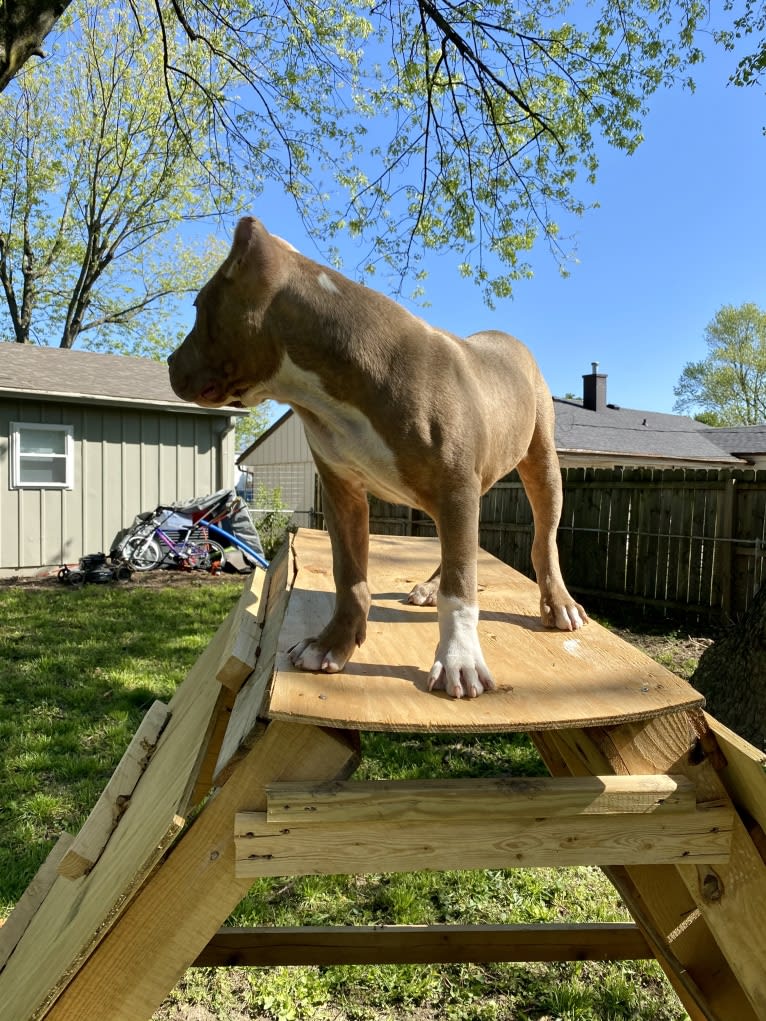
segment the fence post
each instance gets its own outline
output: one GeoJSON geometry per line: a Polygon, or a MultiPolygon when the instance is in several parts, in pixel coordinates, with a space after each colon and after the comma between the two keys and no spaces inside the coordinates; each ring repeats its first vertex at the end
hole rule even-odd
{"type": "Polygon", "coordinates": [[[734,530],[735,502],[735,494],[736,478],[730,475],[724,482],[722,512],[720,522],[719,540],[720,556],[721,608],[724,617],[731,618],[733,594],[734,530]]]}

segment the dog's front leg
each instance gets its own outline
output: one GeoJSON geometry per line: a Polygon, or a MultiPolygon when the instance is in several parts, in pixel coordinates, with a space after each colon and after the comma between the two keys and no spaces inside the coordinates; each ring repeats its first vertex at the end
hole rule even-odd
{"type": "Polygon", "coordinates": [[[289,650],[289,656],[294,665],[308,671],[338,672],[342,670],[354,651],[365,639],[370,600],[367,573],[369,538],[369,510],[365,491],[361,484],[342,479],[336,475],[315,456],[323,487],[323,507],[333,553],[333,573],[336,590],[335,608],[331,620],[318,636],[304,639],[289,650]]]}
{"type": "Polygon", "coordinates": [[[441,570],[437,602],[440,636],[429,678],[429,690],[441,688],[454,698],[475,697],[496,686],[484,659],[478,636],[477,561],[479,496],[478,486],[475,492],[471,489],[453,494],[443,501],[437,520],[442,552],[441,570]]]}

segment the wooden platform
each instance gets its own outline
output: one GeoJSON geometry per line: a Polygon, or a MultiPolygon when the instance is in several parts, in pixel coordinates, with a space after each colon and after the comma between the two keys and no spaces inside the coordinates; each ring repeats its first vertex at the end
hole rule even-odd
{"type": "Polygon", "coordinates": [[[470,702],[424,691],[438,631],[435,610],[405,606],[402,595],[432,571],[439,550],[429,539],[373,539],[371,581],[376,594],[367,643],[342,675],[311,675],[292,671],[283,650],[323,625],[332,608],[329,542],[323,534],[301,532],[268,570],[249,579],[241,598],[167,706],[153,705],[78,838],[62,836],[0,932],[0,1002],[3,1021],[141,1021],[150,1017],[190,965],[614,959],[656,955],[693,1021],[766,1021],[766,787],[765,756],[702,712],[700,695],[595,623],[574,635],[540,629],[535,585],[484,554],[480,561],[483,644],[501,690],[470,702]],[[385,927],[233,930],[220,928],[259,875],[339,871],[350,872],[560,865],[566,863],[601,864],[638,924],[385,927]],[[553,777],[354,782],[361,746],[359,729],[401,731],[527,731],[553,777]]]}
{"type": "Polygon", "coordinates": [[[373,596],[366,641],[341,674],[311,674],[293,668],[285,651],[308,634],[317,634],[331,616],[334,602],[330,543],[326,533],[301,529],[294,539],[297,574],[280,638],[276,670],[267,713],[273,719],[377,731],[501,732],[558,729],[635,721],[702,705],[703,697],[682,680],[599,625],[592,622],[578,632],[566,633],[541,627],[538,586],[484,552],[479,555],[480,636],[486,659],[499,689],[474,700],[456,700],[427,690],[427,679],[439,635],[436,608],[410,606],[403,600],[414,584],[430,576],[439,561],[439,545],[436,539],[375,536],[371,541],[369,577],[373,596]]]}

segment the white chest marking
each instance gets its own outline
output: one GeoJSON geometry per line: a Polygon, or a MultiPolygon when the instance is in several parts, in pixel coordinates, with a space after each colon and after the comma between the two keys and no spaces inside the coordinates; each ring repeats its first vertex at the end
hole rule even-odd
{"type": "Polygon", "coordinates": [[[351,477],[363,483],[369,490],[382,498],[398,503],[412,504],[415,500],[414,495],[402,481],[396,463],[394,453],[374,428],[365,414],[357,407],[335,399],[326,393],[320,379],[316,374],[301,369],[285,356],[276,375],[266,383],[270,397],[292,405],[301,416],[307,437],[312,449],[326,464],[343,477],[351,477]]]}

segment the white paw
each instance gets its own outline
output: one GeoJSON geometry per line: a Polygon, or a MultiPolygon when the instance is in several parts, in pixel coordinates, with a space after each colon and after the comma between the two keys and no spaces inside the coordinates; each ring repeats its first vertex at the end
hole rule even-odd
{"type": "Polygon", "coordinates": [[[428,690],[443,689],[453,698],[473,698],[495,688],[495,682],[485,662],[477,634],[478,609],[456,598],[439,595],[438,601],[440,632],[440,640],[436,650],[434,663],[429,674],[428,690]]]}
{"type": "Polygon", "coordinates": [[[339,672],[343,667],[338,662],[332,651],[318,644],[314,638],[307,638],[288,649],[288,655],[293,665],[305,671],[322,672],[339,672]]]}

